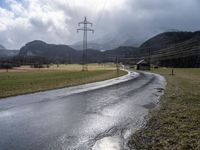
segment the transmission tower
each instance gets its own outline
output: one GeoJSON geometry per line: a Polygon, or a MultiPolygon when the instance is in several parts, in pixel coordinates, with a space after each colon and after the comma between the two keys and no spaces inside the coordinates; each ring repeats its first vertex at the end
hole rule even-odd
{"type": "Polygon", "coordinates": [[[87,32],[93,32],[94,34],[94,30],[89,28],[88,29],[88,25],[91,25],[91,28],[93,24],[87,21],[87,20],[86,16],[83,22],[79,22],[78,24],[80,27],[83,23],[83,27],[76,30],[78,31],[76,32],[83,31],[83,48],[82,63],[82,71],[88,71],[88,67],[87,62],[88,64],[87,59],[87,32]]]}

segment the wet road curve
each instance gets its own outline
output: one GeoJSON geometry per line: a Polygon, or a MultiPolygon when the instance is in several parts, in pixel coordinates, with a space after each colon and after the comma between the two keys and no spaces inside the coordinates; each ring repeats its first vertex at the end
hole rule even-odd
{"type": "MultiPolygon", "coordinates": [[[[121,149],[129,135],[141,126],[144,122],[144,118],[148,113],[149,109],[153,108],[157,105],[159,96],[162,94],[164,86],[164,79],[158,75],[147,73],[132,74],[130,73],[126,77],[128,80],[123,79],[123,82],[116,82],[121,79],[115,79],[112,85],[108,85],[105,87],[97,85],[105,84],[100,82],[71,88],[67,88],[45,92],[13,97],[0,100],[0,149],[4,150],[64,150],[77,149],[86,150],[90,149],[102,139],[106,137],[111,137],[116,136],[120,138],[121,149]]],[[[98,150],[98,145],[93,148],[98,150]]]]}

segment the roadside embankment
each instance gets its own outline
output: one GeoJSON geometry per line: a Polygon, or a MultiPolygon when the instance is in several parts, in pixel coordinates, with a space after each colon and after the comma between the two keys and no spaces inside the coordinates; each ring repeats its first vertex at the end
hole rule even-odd
{"type": "Polygon", "coordinates": [[[160,109],[154,111],[150,113],[150,118],[145,127],[135,133],[131,138],[128,144],[130,149],[143,150],[190,150],[188,149],[196,150],[200,150],[200,87],[200,69],[175,69],[175,76],[170,75],[171,69],[159,69],[152,71],[162,75],[167,79],[167,85],[165,93],[161,99],[160,109]]]}

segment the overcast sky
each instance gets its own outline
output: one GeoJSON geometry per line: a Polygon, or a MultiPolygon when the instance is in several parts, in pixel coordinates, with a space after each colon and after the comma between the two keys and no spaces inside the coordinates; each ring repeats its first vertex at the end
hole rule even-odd
{"type": "Polygon", "coordinates": [[[200,29],[200,0],[0,0],[0,44],[1,44],[8,48],[15,49],[19,48],[28,42],[36,39],[43,40],[50,43],[63,44],[70,44],[74,42],[79,41],[82,36],[82,33],[77,34],[76,30],[78,22],[83,20],[86,15],[88,20],[94,23],[95,34],[89,37],[91,40],[107,36],[118,36],[120,35],[127,36],[131,38],[143,37],[147,38],[164,31],[173,30],[195,31],[200,29]]]}

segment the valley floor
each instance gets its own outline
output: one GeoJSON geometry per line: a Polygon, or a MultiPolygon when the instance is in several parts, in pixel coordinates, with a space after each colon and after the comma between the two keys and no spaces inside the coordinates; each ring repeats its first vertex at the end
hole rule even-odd
{"type": "Polygon", "coordinates": [[[49,68],[50,69],[34,69],[23,67],[11,70],[7,72],[2,70],[0,73],[0,98],[30,93],[42,91],[59,88],[78,85],[88,83],[109,79],[126,74],[126,72],[124,71],[120,71],[118,75],[117,73],[113,66],[109,65],[104,66],[95,64],[91,64],[90,66],[89,64],[89,71],[83,72],[81,70],[81,65],[66,65],[68,66],[62,65],[58,67],[58,68],[54,66],[49,68]]]}
{"type": "Polygon", "coordinates": [[[200,69],[175,69],[175,76],[170,75],[171,69],[159,69],[152,72],[162,74],[167,80],[167,87],[164,95],[161,99],[161,105],[159,110],[155,110],[150,113],[150,119],[144,128],[136,132],[132,137],[128,144],[131,149],[133,148],[139,150],[191,150],[199,150],[200,148],[200,94],[200,69]]]}

